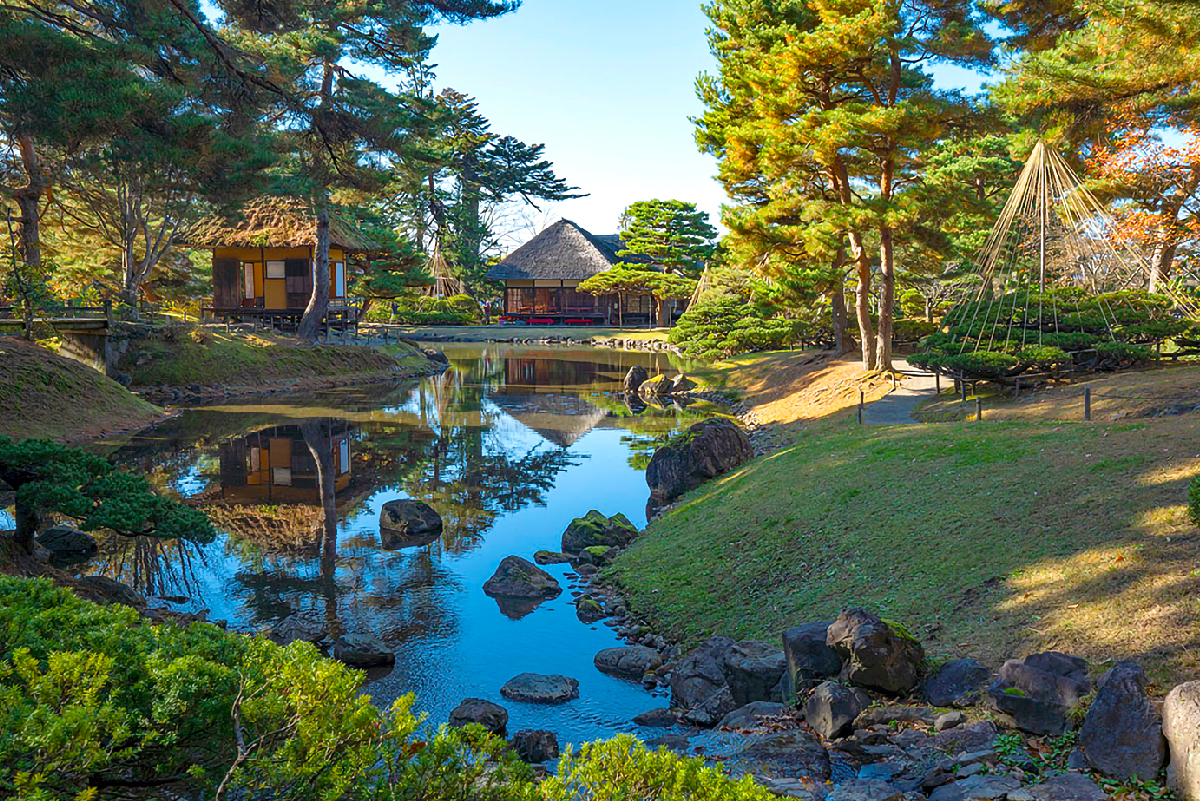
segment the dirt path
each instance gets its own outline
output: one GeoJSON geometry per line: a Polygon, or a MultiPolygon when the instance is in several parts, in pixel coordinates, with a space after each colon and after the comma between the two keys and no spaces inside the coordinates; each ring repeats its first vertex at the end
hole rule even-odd
{"type": "Polygon", "coordinates": [[[934,396],[936,392],[936,377],[911,366],[906,360],[900,359],[893,362],[895,369],[904,375],[901,386],[879,399],[867,404],[864,410],[864,424],[873,426],[910,425],[919,423],[913,414],[918,405],[934,396]]]}

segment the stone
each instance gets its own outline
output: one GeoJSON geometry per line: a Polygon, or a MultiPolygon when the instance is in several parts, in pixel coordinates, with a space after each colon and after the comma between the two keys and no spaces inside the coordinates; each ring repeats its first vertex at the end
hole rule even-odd
{"type": "Polygon", "coordinates": [[[510,743],[513,750],[521,760],[529,764],[538,764],[558,758],[560,754],[558,739],[554,733],[546,730],[522,730],[514,735],[510,743]]]}
{"type": "Polygon", "coordinates": [[[301,641],[316,644],[326,639],[329,634],[328,628],[323,622],[302,615],[294,614],[286,617],[272,627],[268,635],[269,639],[280,645],[287,645],[296,641],[301,641]]]}
{"type": "Polygon", "coordinates": [[[974,705],[982,696],[983,691],[991,678],[990,671],[974,659],[958,659],[945,663],[932,675],[927,678],[922,686],[922,695],[929,704],[936,707],[966,707],[974,705]]]}
{"type": "Polygon", "coordinates": [[[1073,773],[1067,772],[1051,778],[1043,783],[1029,787],[1030,791],[1036,801],[1107,801],[1108,796],[1095,781],[1080,773],[1073,773]]]}
{"type": "Polygon", "coordinates": [[[936,717],[934,721],[934,728],[936,732],[942,732],[966,724],[966,714],[960,711],[956,711],[943,714],[936,717]]]}
{"type": "Polygon", "coordinates": [[[826,797],[826,801],[904,801],[904,793],[886,782],[878,779],[855,779],[837,786],[826,797]]]}
{"type": "Polygon", "coordinates": [[[684,374],[681,373],[672,380],[670,387],[670,395],[678,395],[687,393],[696,389],[698,385],[684,374]]]}
{"type": "Polygon", "coordinates": [[[649,379],[649,374],[645,367],[638,365],[631,368],[624,379],[624,388],[627,395],[637,395],[641,386],[649,379]]]}
{"type": "Polygon", "coordinates": [[[686,715],[693,710],[700,710],[700,719],[711,720],[706,725],[713,726],[726,714],[739,706],[734,703],[724,674],[724,655],[735,643],[729,638],[717,636],[710,639],[683,657],[673,670],[670,683],[672,706],[686,715]],[[712,705],[708,702],[723,691],[728,698],[727,707],[723,704],[712,705]]]}
{"type": "Polygon", "coordinates": [[[778,717],[784,714],[787,709],[782,703],[765,701],[756,701],[740,707],[725,715],[718,723],[718,728],[729,729],[748,729],[753,728],[760,723],[763,718],[778,717]]]}
{"type": "Polygon", "coordinates": [[[1006,798],[1010,792],[1017,790],[1021,787],[1020,782],[1014,778],[1007,776],[976,774],[934,789],[929,796],[929,801],[993,801],[1006,798]]]}
{"type": "Polygon", "coordinates": [[[835,650],[827,644],[828,623],[809,623],[787,629],[782,633],[783,649],[786,660],[787,694],[789,699],[795,696],[799,691],[811,688],[823,681],[838,676],[842,669],[842,659],[835,650]]]}
{"type": "Polygon", "coordinates": [[[869,698],[860,690],[856,690],[834,681],[827,681],[817,686],[806,702],[804,708],[805,719],[809,726],[825,739],[834,739],[851,730],[854,722],[870,702],[869,698]]]}
{"type": "Polygon", "coordinates": [[[88,599],[106,605],[115,603],[131,607],[143,611],[147,606],[145,598],[128,585],[105,576],[91,575],[82,577],[78,581],[79,594],[88,599]]]}
{"type": "Polygon", "coordinates": [[[977,752],[993,748],[999,731],[995,723],[988,721],[979,721],[950,729],[927,739],[923,746],[947,753],[977,752]]]}
{"type": "Polygon", "coordinates": [[[1168,784],[1182,801],[1200,801],[1200,681],[1192,681],[1176,686],[1168,695],[1163,706],[1163,732],[1169,744],[1168,784]]]}
{"type": "Polygon", "coordinates": [[[745,641],[736,643],[725,652],[724,659],[724,674],[735,704],[742,706],[757,701],[782,701],[781,693],[776,690],[787,669],[787,660],[783,651],[760,641],[745,641]]]}
{"type": "Polygon", "coordinates": [[[733,700],[729,687],[724,685],[697,705],[684,711],[681,716],[684,721],[699,727],[713,727],[730,712],[737,708],[737,704],[733,700]]]}
{"type": "Polygon", "coordinates": [[[655,451],[646,472],[646,479],[651,491],[651,505],[662,506],[709,480],[732,470],[753,457],[754,453],[749,438],[741,428],[727,419],[712,418],[693,425],[686,431],[655,451]]]}
{"type": "Polygon", "coordinates": [[[878,616],[861,609],[849,609],[843,611],[828,629],[827,642],[844,660],[843,677],[852,683],[893,695],[909,693],[919,685],[925,661],[924,651],[920,643],[903,633],[898,633],[878,616]]]}
{"type": "Polygon", "coordinates": [[[444,352],[432,349],[424,349],[422,352],[430,361],[440,365],[449,366],[449,360],[444,352]]]}
{"type": "Polygon", "coordinates": [[[832,770],[829,753],[814,733],[801,729],[791,729],[761,736],[743,738],[745,745],[741,752],[733,755],[733,761],[745,760],[763,768],[765,773],[776,775],[804,776],[820,782],[831,778],[832,770]]]}
{"type": "Polygon", "coordinates": [[[637,725],[650,728],[665,728],[673,726],[677,724],[678,720],[674,712],[668,708],[658,708],[641,713],[633,718],[633,722],[637,725]]]}
{"type": "Polygon", "coordinates": [[[620,548],[627,547],[639,534],[638,530],[622,513],[608,517],[596,510],[591,510],[583,517],[574,519],[562,535],[561,550],[569,554],[578,554],[586,548],[601,546],[620,548]]]}
{"type": "Polygon", "coordinates": [[[1144,780],[1157,776],[1166,759],[1166,743],[1163,736],[1161,719],[1145,689],[1145,675],[1140,666],[1130,660],[1116,663],[1102,680],[1095,698],[1087,713],[1080,731],[1079,744],[1088,766],[1116,779],[1127,780],[1135,776],[1144,780]]]}
{"type": "Polygon", "coordinates": [[[452,727],[461,727],[471,724],[478,724],[494,734],[504,736],[507,727],[508,713],[504,708],[492,702],[476,698],[469,698],[464,701],[450,713],[448,724],[452,727]]]}
{"type": "Polygon", "coordinates": [[[501,694],[510,700],[522,702],[546,704],[561,704],[579,697],[578,680],[560,675],[545,675],[529,673],[523,673],[508,681],[501,689],[501,694]]]}
{"type": "Polygon", "coordinates": [[[386,502],[381,511],[379,521],[382,545],[386,550],[395,550],[426,545],[438,539],[443,532],[443,522],[441,516],[429,504],[409,499],[402,499],[386,502]]]}
{"type": "Polygon", "coordinates": [[[70,525],[61,523],[49,527],[36,537],[37,543],[50,552],[50,562],[52,566],[63,567],[86,562],[97,554],[99,549],[96,540],[88,534],[70,525]]]}
{"type": "Polygon", "coordinates": [[[594,599],[585,596],[578,599],[575,604],[577,618],[583,623],[588,624],[596,622],[603,619],[609,615],[602,604],[594,599]]]}
{"type": "Polygon", "coordinates": [[[581,550],[579,553],[577,561],[584,564],[589,564],[598,567],[604,567],[617,555],[618,550],[610,546],[602,546],[590,546],[581,550]]]}
{"type": "Polygon", "coordinates": [[[382,641],[370,635],[358,634],[346,634],[338,638],[334,645],[333,654],[334,658],[350,666],[360,668],[370,668],[395,664],[395,656],[391,649],[382,641]]]}
{"type": "Polygon", "coordinates": [[[490,596],[513,599],[542,600],[553,598],[561,594],[561,587],[555,578],[529,561],[517,556],[509,556],[502,561],[493,575],[484,585],[484,592],[490,596]]]}
{"type": "Polygon", "coordinates": [[[640,681],[645,674],[657,670],[663,663],[658,651],[644,646],[626,646],[601,650],[594,658],[594,666],[602,672],[611,675],[640,681]]]}
{"type": "Polygon", "coordinates": [[[933,709],[922,707],[897,706],[875,706],[863,711],[855,722],[855,726],[859,728],[868,728],[879,725],[887,726],[896,723],[918,723],[926,725],[933,725],[937,715],[933,709]]]}
{"type": "Polygon", "coordinates": [[[1068,728],[1070,711],[1091,688],[1086,662],[1080,658],[1056,652],[1030,655],[1022,660],[1009,660],[1002,666],[996,680],[988,687],[988,693],[997,708],[1012,718],[1016,727],[1031,734],[1061,736],[1068,728]]]}
{"type": "Polygon", "coordinates": [[[546,566],[544,565],[567,564],[572,561],[571,555],[563,553],[546,550],[538,550],[533,557],[536,564],[546,566]]]}

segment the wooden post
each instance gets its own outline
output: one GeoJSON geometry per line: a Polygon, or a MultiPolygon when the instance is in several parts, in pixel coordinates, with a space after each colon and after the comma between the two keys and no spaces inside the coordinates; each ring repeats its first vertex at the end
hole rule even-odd
{"type": "Polygon", "coordinates": [[[1015,379],[1014,394],[1014,399],[1019,398],[1020,390],[1020,381],[1019,377],[1015,379]]]}
{"type": "Polygon", "coordinates": [[[1091,391],[1090,387],[1084,389],[1084,411],[1085,421],[1091,422],[1092,417],[1092,404],[1091,391]]]}
{"type": "Polygon", "coordinates": [[[958,379],[961,393],[961,401],[965,403],[967,400],[967,384],[963,378],[958,379]]]}
{"type": "Polygon", "coordinates": [[[105,315],[106,327],[112,327],[113,323],[113,319],[112,302],[110,298],[105,298],[103,303],[105,315]]]}
{"type": "Polygon", "coordinates": [[[858,424],[863,426],[864,420],[865,391],[861,390],[860,389],[860,400],[857,413],[858,424]]]}
{"type": "Polygon", "coordinates": [[[936,393],[940,396],[941,392],[940,373],[935,373],[935,377],[936,393]]]}
{"type": "Polygon", "coordinates": [[[976,396],[976,417],[977,421],[983,421],[983,416],[982,401],[980,397],[976,396]]]}

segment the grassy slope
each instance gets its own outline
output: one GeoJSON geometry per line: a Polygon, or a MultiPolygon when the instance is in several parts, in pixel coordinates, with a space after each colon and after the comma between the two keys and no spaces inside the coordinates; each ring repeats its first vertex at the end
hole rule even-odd
{"type": "Polygon", "coordinates": [[[283,379],[344,378],[385,373],[397,368],[418,371],[428,368],[428,360],[415,348],[402,344],[379,348],[343,346],[310,347],[282,337],[256,336],[231,336],[209,332],[200,344],[184,336],[173,341],[143,340],[136,351],[128,354],[122,359],[122,368],[131,374],[134,386],[219,386],[252,385],[283,379]]]}
{"type": "Polygon", "coordinates": [[[128,430],[150,424],[161,416],[160,410],[139,398],[109,378],[82,364],[59,356],[41,347],[11,339],[2,339],[0,345],[0,435],[18,438],[48,437],[56,440],[76,441],[119,430],[128,430]]]}
{"type": "Polygon", "coordinates": [[[847,605],[864,605],[909,625],[937,656],[972,655],[994,665],[1013,655],[1051,646],[1097,658],[1140,658],[1159,681],[1193,678],[1200,660],[1200,532],[1186,520],[1186,482],[1200,471],[1195,415],[1132,424],[962,423],[861,430],[845,412],[811,428],[794,447],[752,462],[739,471],[702,487],[649,529],[614,569],[635,608],[672,635],[693,641],[714,632],[776,641],[783,627],[828,618],[847,605]]]}

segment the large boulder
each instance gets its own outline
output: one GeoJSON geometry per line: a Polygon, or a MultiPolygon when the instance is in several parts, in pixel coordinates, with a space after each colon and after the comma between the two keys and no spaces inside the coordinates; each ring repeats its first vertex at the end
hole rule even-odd
{"type": "Polygon", "coordinates": [[[905,795],[902,791],[880,779],[855,779],[839,785],[826,796],[826,801],[904,801],[905,795]]]}
{"type": "Polygon", "coordinates": [[[641,386],[650,378],[645,367],[639,365],[631,368],[624,379],[624,387],[626,394],[630,396],[637,395],[641,386]]]}
{"type": "Polygon", "coordinates": [[[1168,784],[1183,801],[1200,801],[1200,681],[1193,681],[1176,686],[1168,695],[1163,706],[1163,732],[1169,744],[1168,784]]]}
{"type": "Polygon", "coordinates": [[[387,645],[377,638],[362,634],[347,634],[338,638],[334,645],[333,656],[337,659],[352,667],[363,668],[370,668],[391,665],[395,663],[395,655],[387,645]]]}
{"type": "Polygon", "coordinates": [[[1159,715],[1145,689],[1145,676],[1140,666],[1130,661],[1123,661],[1116,664],[1102,680],[1096,696],[1088,711],[1080,731],[1080,747],[1089,766],[1109,776],[1123,781],[1135,777],[1145,780],[1155,777],[1163,766],[1166,756],[1166,747],[1159,715]]]}
{"type": "Polygon", "coordinates": [[[902,631],[898,632],[876,615],[861,609],[847,609],[828,627],[827,644],[837,652],[844,662],[843,675],[849,682],[871,689],[894,695],[911,692],[920,684],[926,657],[920,643],[902,631]]]}
{"type": "Polygon", "coordinates": [[[765,701],[755,701],[740,707],[724,716],[718,723],[718,728],[729,729],[750,729],[761,724],[765,718],[774,718],[782,716],[787,712],[787,708],[782,703],[765,701]]]}
{"type": "Polygon", "coordinates": [[[586,624],[591,624],[608,617],[608,613],[601,602],[591,597],[583,596],[577,599],[575,603],[577,619],[586,624]]]}
{"type": "Polygon", "coordinates": [[[315,619],[301,615],[294,614],[286,617],[281,621],[273,626],[268,634],[268,638],[281,645],[287,645],[293,642],[300,641],[316,644],[326,639],[330,633],[325,623],[315,619]]]}
{"type": "Polygon", "coordinates": [[[724,674],[734,701],[739,707],[758,701],[783,701],[780,681],[786,672],[787,660],[783,651],[760,641],[745,641],[734,644],[724,655],[724,674]]]}
{"type": "Polygon", "coordinates": [[[543,600],[557,597],[561,592],[561,588],[557,580],[551,575],[527,560],[516,556],[509,556],[502,561],[493,575],[484,585],[483,589],[486,594],[495,598],[534,600],[543,600]]]}
{"type": "Polygon", "coordinates": [[[1030,791],[1035,801],[1106,801],[1110,797],[1095,781],[1083,774],[1069,772],[1052,777],[1043,783],[1031,786],[1030,791]]]}
{"type": "Polygon", "coordinates": [[[939,707],[966,707],[974,705],[979,699],[991,678],[990,671],[974,659],[957,659],[945,663],[932,675],[928,677],[922,686],[922,695],[929,704],[939,707]]]}
{"type": "Polygon", "coordinates": [[[741,428],[727,419],[713,418],[696,424],[657,450],[652,457],[646,472],[646,479],[651,491],[651,503],[661,506],[708,481],[733,469],[753,457],[753,449],[748,437],[741,428]]]}
{"type": "Polygon", "coordinates": [[[819,783],[831,779],[832,769],[829,753],[816,735],[803,729],[794,728],[762,736],[743,738],[745,745],[741,751],[732,753],[732,761],[754,765],[756,775],[777,775],[809,778],[819,783]]]}
{"type": "Polygon", "coordinates": [[[99,552],[96,540],[88,534],[70,525],[61,523],[49,527],[37,536],[37,543],[50,552],[50,564],[55,567],[64,567],[88,561],[99,552]]]}
{"type": "Polygon", "coordinates": [[[385,549],[392,550],[429,544],[441,536],[443,529],[443,522],[441,517],[430,505],[414,500],[403,499],[387,502],[383,507],[380,514],[380,527],[382,544],[385,549]]]}
{"type": "Polygon", "coordinates": [[[851,729],[855,720],[870,703],[869,697],[861,690],[853,689],[834,681],[826,681],[816,687],[807,700],[804,707],[805,720],[813,730],[826,739],[835,739],[851,729]]]}
{"type": "Polygon", "coordinates": [[[131,607],[138,610],[145,610],[147,606],[146,598],[128,585],[105,576],[95,575],[80,577],[77,584],[77,594],[92,601],[106,605],[115,603],[131,607]]]}
{"type": "Polygon", "coordinates": [[[450,713],[448,724],[452,727],[461,727],[471,724],[479,724],[492,733],[503,736],[506,730],[508,719],[508,713],[504,708],[494,703],[479,698],[469,698],[464,701],[450,713]]]}
{"type": "Polygon", "coordinates": [[[828,623],[809,623],[787,629],[782,633],[783,649],[786,660],[787,698],[792,698],[798,692],[812,687],[827,679],[838,676],[843,666],[841,657],[827,642],[828,623]]]}
{"type": "Polygon", "coordinates": [[[571,554],[578,554],[586,548],[604,546],[623,548],[630,544],[639,534],[638,530],[622,513],[608,517],[596,510],[591,510],[583,517],[574,519],[562,536],[561,551],[571,554]]]}
{"type": "Polygon", "coordinates": [[[578,680],[560,675],[545,675],[525,673],[517,676],[507,682],[501,689],[501,693],[504,697],[514,701],[545,704],[561,704],[579,697],[578,689],[579,685],[578,680]]]}
{"type": "Polygon", "coordinates": [[[531,764],[538,764],[558,758],[560,754],[559,743],[555,733],[545,730],[523,730],[515,734],[510,742],[512,749],[522,761],[531,764]]]}
{"type": "Polygon", "coordinates": [[[1040,735],[1061,735],[1069,728],[1069,713],[1092,688],[1085,660],[1057,652],[1047,652],[1029,656],[1020,660],[1009,660],[1002,666],[996,680],[988,687],[988,693],[997,708],[1012,718],[1016,727],[1029,733],[1040,735]]]}
{"type": "Polygon", "coordinates": [[[726,637],[717,636],[710,639],[684,657],[673,669],[670,683],[672,707],[680,711],[684,719],[697,725],[714,726],[727,714],[740,706],[734,702],[725,676],[724,665],[725,654],[733,647],[734,641],[726,637]]]}
{"type": "Polygon", "coordinates": [[[603,673],[633,680],[641,681],[646,673],[657,670],[663,664],[660,654],[654,649],[642,646],[627,646],[606,649],[599,652],[594,658],[594,666],[603,673]]]}

